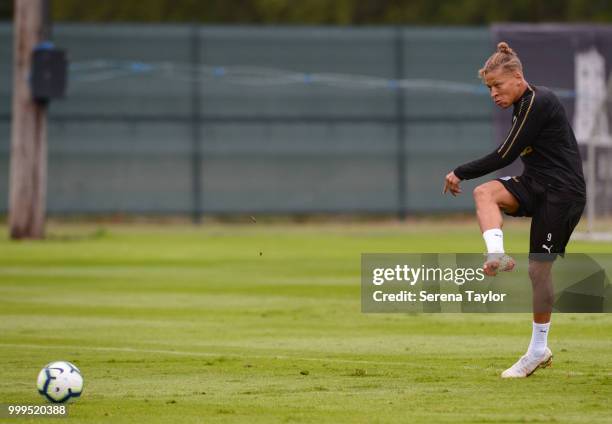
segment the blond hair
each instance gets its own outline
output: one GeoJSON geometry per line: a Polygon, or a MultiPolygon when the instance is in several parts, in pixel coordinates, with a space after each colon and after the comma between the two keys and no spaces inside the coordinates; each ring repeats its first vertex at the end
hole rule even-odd
{"type": "Polygon", "coordinates": [[[487,73],[495,70],[501,68],[505,71],[514,71],[519,70],[522,74],[522,64],[516,53],[511,49],[507,43],[502,41],[503,42],[498,43],[496,52],[490,56],[478,73],[480,78],[484,79],[487,73]]]}

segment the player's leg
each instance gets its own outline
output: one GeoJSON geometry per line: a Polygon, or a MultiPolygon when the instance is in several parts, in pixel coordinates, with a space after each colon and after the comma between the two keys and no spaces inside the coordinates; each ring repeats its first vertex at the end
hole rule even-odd
{"type": "Polygon", "coordinates": [[[514,364],[502,373],[502,378],[521,378],[528,377],[540,368],[545,368],[551,365],[553,355],[547,344],[547,339],[550,326],[551,315],[554,298],[554,294],[551,269],[554,262],[548,257],[544,257],[540,260],[530,259],[529,266],[529,276],[532,282],[533,296],[533,313],[532,336],[527,352],[514,364]]]}
{"type": "Polygon", "coordinates": [[[508,271],[514,268],[514,261],[509,256],[505,255],[503,244],[503,233],[501,229],[503,225],[502,211],[512,215],[519,210],[519,202],[515,196],[498,180],[494,180],[483,184],[476,187],[473,193],[479,225],[487,248],[487,259],[483,267],[484,272],[488,275],[496,275],[498,271],[508,271]]]}
{"type": "Polygon", "coordinates": [[[519,207],[518,201],[506,188],[500,181],[494,180],[480,185],[475,188],[473,193],[479,225],[482,233],[491,229],[502,229],[503,221],[501,211],[511,214],[515,213],[519,207]]]}
{"type": "MultiPolygon", "coordinates": [[[[554,299],[554,290],[552,282],[552,269],[553,261],[539,261],[531,259],[529,263],[529,276],[532,284],[533,298],[533,319],[534,323],[539,324],[549,323],[551,316],[554,299]]],[[[546,340],[543,340],[544,346],[538,350],[542,353],[543,349],[546,345],[546,340]]],[[[530,349],[533,347],[530,343],[530,349]]],[[[532,345],[534,341],[532,338],[532,345]]]]}
{"type": "Polygon", "coordinates": [[[503,378],[516,378],[527,377],[540,368],[544,368],[552,364],[552,353],[547,344],[554,298],[554,290],[552,280],[552,269],[556,255],[564,253],[571,234],[579,220],[583,210],[583,204],[572,200],[567,202],[553,203],[544,200],[535,207],[530,236],[530,251],[529,276],[532,283],[533,297],[533,313],[532,336],[527,352],[511,367],[502,373],[503,378]]]}
{"type": "Polygon", "coordinates": [[[538,260],[530,259],[529,266],[529,276],[532,283],[533,324],[532,325],[532,337],[526,354],[531,357],[534,362],[545,363],[551,363],[552,355],[547,343],[547,339],[549,331],[554,298],[554,290],[552,280],[552,267],[554,263],[554,258],[549,255],[544,255],[544,260],[538,260]]]}

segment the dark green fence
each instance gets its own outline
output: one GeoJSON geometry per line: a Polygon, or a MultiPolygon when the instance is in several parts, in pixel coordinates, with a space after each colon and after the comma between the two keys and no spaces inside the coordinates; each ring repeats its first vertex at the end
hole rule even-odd
{"type": "MultiPolygon", "coordinates": [[[[489,150],[492,145],[491,101],[477,79],[477,71],[491,50],[488,28],[434,28],[228,27],[148,25],[55,25],[54,42],[69,51],[71,66],[68,98],[50,105],[48,209],[50,213],[280,213],[424,213],[471,209],[470,183],[464,196],[452,200],[441,195],[443,176],[456,165],[489,150]]],[[[10,108],[12,26],[0,24],[0,191],[0,210],[7,211],[10,108]]]]}

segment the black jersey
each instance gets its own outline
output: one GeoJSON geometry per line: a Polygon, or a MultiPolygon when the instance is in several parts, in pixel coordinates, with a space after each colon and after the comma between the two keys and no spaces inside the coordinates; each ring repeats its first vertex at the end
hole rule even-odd
{"type": "Polygon", "coordinates": [[[544,87],[528,86],[525,92],[514,105],[512,127],[504,142],[491,153],[481,158],[457,167],[454,171],[455,175],[462,180],[476,178],[507,166],[520,156],[524,166],[523,174],[547,190],[553,190],[563,194],[585,198],[586,190],[580,154],[575,137],[562,105],[553,92],[544,87]]]}

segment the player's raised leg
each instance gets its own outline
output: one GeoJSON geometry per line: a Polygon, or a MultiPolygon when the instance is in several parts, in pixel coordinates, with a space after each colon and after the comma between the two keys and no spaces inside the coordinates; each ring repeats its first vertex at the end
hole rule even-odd
{"type": "Polygon", "coordinates": [[[475,202],[478,221],[487,249],[487,259],[483,267],[483,271],[490,276],[496,275],[498,271],[509,271],[513,269],[515,264],[514,260],[505,253],[503,245],[503,234],[502,230],[503,222],[501,211],[512,213],[516,212],[519,207],[518,201],[504,186],[501,182],[495,180],[483,184],[476,187],[473,193],[475,202]]]}

